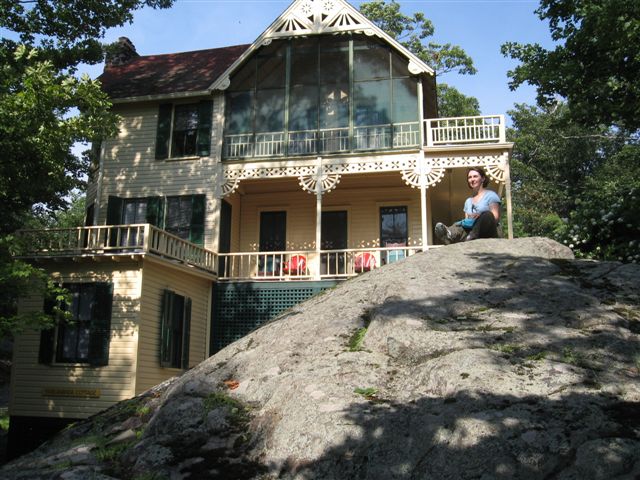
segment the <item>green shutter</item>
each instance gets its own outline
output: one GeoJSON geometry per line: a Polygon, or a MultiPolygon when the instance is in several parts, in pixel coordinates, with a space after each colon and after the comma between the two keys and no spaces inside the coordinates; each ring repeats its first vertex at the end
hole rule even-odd
{"type": "MultiPolygon", "coordinates": [[[[39,364],[45,364],[50,365],[53,361],[54,349],[55,327],[41,330],[40,335],[40,340],[38,360],[39,364]]],[[[43,309],[45,314],[53,316],[55,303],[55,297],[47,296],[44,301],[44,305],[43,309]]]]}
{"type": "Polygon", "coordinates": [[[173,292],[164,289],[161,310],[160,329],[161,329],[159,354],[160,365],[163,367],[171,367],[171,355],[172,331],[171,327],[173,304],[173,292]]]}
{"type": "Polygon", "coordinates": [[[107,225],[120,225],[122,221],[122,217],[123,199],[119,197],[115,196],[108,196],[107,217],[107,225]]]}
{"type": "Polygon", "coordinates": [[[189,369],[189,350],[190,334],[191,312],[191,298],[185,298],[184,313],[183,319],[182,338],[182,369],[189,369]]]}
{"type": "Polygon", "coordinates": [[[111,334],[111,319],[113,296],[113,286],[109,283],[96,283],[94,291],[94,299],[92,311],[92,317],[90,330],[88,362],[93,366],[103,366],[108,365],[109,355],[109,349],[111,334]]]}
{"type": "Polygon", "coordinates": [[[146,222],[158,227],[162,228],[164,198],[159,196],[154,197],[147,197],[147,203],[146,222]]]}
{"type": "Polygon", "coordinates": [[[172,104],[161,104],[159,108],[157,129],[155,159],[165,159],[169,157],[169,145],[171,134],[171,126],[172,104]]]}
{"type": "MultiPolygon", "coordinates": [[[[119,225],[122,223],[122,219],[123,199],[116,196],[108,196],[107,217],[107,225],[119,225]]],[[[111,229],[109,241],[109,246],[115,246],[117,242],[117,229],[111,229]]]]}
{"type": "Polygon", "coordinates": [[[192,199],[191,222],[190,226],[189,241],[203,246],[204,240],[205,205],[206,195],[193,195],[192,199]]]}
{"type": "Polygon", "coordinates": [[[213,102],[210,100],[199,102],[198,109],[198,127],[196,152],[198,156],[210,156],[211,127],[212,123],[212,106],[213,102]]]}

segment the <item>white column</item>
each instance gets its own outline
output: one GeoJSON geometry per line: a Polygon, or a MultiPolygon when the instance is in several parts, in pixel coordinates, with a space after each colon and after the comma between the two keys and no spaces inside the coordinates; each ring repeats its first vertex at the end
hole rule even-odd
{"type": "Polygon", "coordinates": [[[426,196],[427,192],[427,180],[426,169],[427,167],[424,155],[424,151],[421,151],[418,158],[420,173],[421,210],[421,233],[422,237],[423,251],[426,251],[429,240],[428,236],[427,207],[427,200],[426,196]]]}
{"type": "Polygon", "coordinates": [[[505,193],[507,209],[508,233],[508,238],[513,240],[513,219],[512,206],[511,191],[509,154],[507,153],[507,158],[505,164],[505,193]]]}
{"type": "Polygon", "coordinates": [[[319,281],[320,277],[321,260],[320,262],[321,240],[321,230],[322,208],[322,158],[318,157],[317,161],[318,161],[316,169],[316,233],[315,237],[316,255],[314,270],[315,270],[314,279],[319,281]]]}

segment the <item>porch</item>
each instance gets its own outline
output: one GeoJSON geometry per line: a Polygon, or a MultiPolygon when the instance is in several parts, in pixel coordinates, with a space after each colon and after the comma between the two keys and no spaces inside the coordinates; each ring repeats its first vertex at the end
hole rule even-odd
{"type": "Polygon", "coordinates": [[[118,261],[140,254],[151,255],[192,268],[203,270],[217,277],[218,281],[296,281],[345,279],[402,259],[422,250],[423,246],[375,248],[359,248],[332,250],[312,250],[218,253],[184,240],[149,224],[98,226],[71,228],[61,228],[22,230],[16,233],[19,247],[18,258],[38,260],[50,259],[55,260],[91,258],[97,261],[108,259],[118,261]]]}

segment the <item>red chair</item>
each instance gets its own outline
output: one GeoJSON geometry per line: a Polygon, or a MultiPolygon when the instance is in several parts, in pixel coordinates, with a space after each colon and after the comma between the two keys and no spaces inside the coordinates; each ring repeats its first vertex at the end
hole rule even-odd
{"type": "Polygon", "coordinates": [[[294,255],[283,265],[283,273],[291,275],[302,275],[306,273],[306,257],[303,255],[294,255]]]}
{"type": "Polygon", "coordinates": [[[354,268],[356,273],[360,273],[374,269],[376,266],[376,260],[375,256],[371,253],[367,252],[363,252],[356,255],[354,264],[354,268]]]}

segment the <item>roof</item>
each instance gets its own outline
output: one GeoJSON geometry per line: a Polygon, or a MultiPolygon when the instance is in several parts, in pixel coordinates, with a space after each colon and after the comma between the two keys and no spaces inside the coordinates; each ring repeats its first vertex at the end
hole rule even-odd
{"type": "Polygon", "coordinates": [[[123,65],[106,67],[99,79],[102,83],[103,90],[113,99],[163,95],[182,93],[197,93],[207,91],[213,82],[224,72],[248,49],[251,45],[239,45],[226,47],[170,54],[142,56],[136,57],[123,65]]]}

